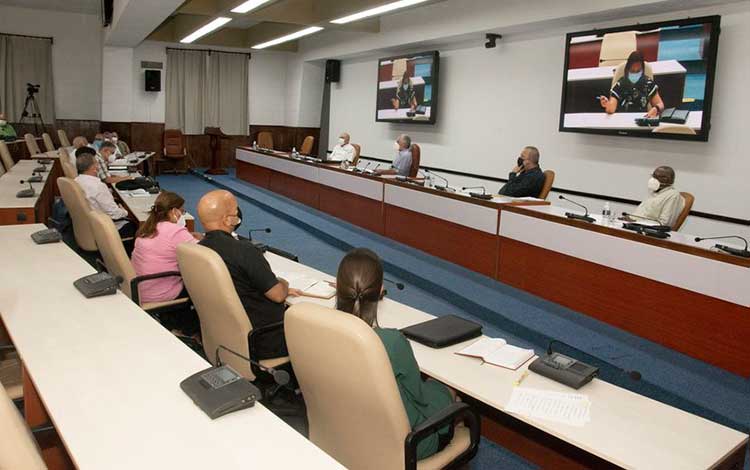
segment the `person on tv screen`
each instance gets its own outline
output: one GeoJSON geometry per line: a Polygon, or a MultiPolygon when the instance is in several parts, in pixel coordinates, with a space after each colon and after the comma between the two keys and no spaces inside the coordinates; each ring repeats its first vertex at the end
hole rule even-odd
{"type": "Polygon", "coordinates": [[[634,51],[629,56],[626,63],[623,76],[615,84],[610,91],[610,97],[600,96],[600,103],[608,115],[617,112],[643,112],[649,118],[657,117],[664,109],[664,104],[659,93],[659,88],[651,77],[645,75],[645,62],[642,55],[639,51],[634,51]]]}
{"type": "Polygon", "coordinates": [[[397,87],[395,96],[391,101],[395,110],[408,107],[412,112],[416,110],[417,104],[415,89],[409,76],[408,75],[408,71],[405,71],[400,82],[397,87]]]}

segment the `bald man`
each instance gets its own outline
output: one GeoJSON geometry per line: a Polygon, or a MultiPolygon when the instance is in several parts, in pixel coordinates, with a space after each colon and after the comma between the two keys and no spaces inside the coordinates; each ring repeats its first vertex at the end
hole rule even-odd
{"type": "Polygon", "coordinates": [[[0,140],[11,141],[17,139],[16,131],[14,129],[7,121],[6,117],[4,113],[0,113],[0,140]]]}
{"type": "MultiPolygon", "coordinates": [[[[253,327],[258,328],[283,321],[285,308],[284,302],[288,295],[298,295],[299,291],[290,288],[287,281],[276,276],[271,269],[262,252],[247,239],[236,239],[231,235],[235,227],[241,222],[237,200],[229,191],[217,190],[208,193],[200,199],[197,209],[199,218],[206,232],[200,244],[216,251],[225,263],[232,278],[234,286],[253,327]]],[[[283,329],[277,329],[261,336],[255,344],[256,359],[266,359],[288,355],[283,329]]]]}
{"type": "Polygon", "coordinates": [[[354,147],[350,143],[350,134],[344,132],[339,135],[336,147],[335,145],[329,160],[339,162],[345,161],[349,164],[352,163],[354,155],[354,147]]]}
{"type": "Polygon", "coordinates": [[[522,150],[517,160],[517,165],[509,172],[508,182],[499,190],[499,194],[511,197],[538,197],[544,185],[545,178],[544,174],[539,165],[540,153],[536,147],[532,146],[526,146],[522,150]]]}
{"type": "Polygon", "coordinates": [[[673,226],[684,207],[685,202],[679,191],[674,187],[675,177],[675,173],[674,169],[668,166],[660,166],[654,170],[647,184],[650,195],[647,199],[642,202],[632,214],[636,216],[659,221],[663,225],[673,226]]]}

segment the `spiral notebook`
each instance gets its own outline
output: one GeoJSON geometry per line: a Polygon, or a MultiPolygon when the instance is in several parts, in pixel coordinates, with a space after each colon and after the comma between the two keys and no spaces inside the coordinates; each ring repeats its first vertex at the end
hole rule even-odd
{"type": "Polygon", "coordinates": [[[498,338],[483,338],[460,351],[455,354],[479,358],[487,363],[513,370],[517,369],[536,355],[532,349],[524,349],[508,344],[504,339],[498,338]]]}

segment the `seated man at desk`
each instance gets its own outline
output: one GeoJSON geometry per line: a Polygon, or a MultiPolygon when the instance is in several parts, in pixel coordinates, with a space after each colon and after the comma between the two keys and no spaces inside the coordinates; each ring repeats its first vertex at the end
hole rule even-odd
{"type": "Polygon", "coordinates": [[[99,152],[103,160],[108,163],[113,163],[118,157],[117,152],[117,148],[114,143],[108,141],[104,141],[101,146],[99,152]]]}
{"type": "Polygon", "coordinates": [[[112,176],[109,170],[106,162],[95,150],[87,146],[79,148],[75,151],[76,163],[76,167],[78,157],[85,155],[91,155],[98,162],[97,169],[97,175],[104,183],[111,184],[115,184],[121,181],[135,179],[130,176],[112,176]]]}
{"type": "Polygon", "coordinates": [[[378,175],[397,175],[407,177],[410,171],[412,163],[411,138],[408,135],[402,134],[398,138],[394,144],[394,148],[398,152],[391,166],[389,169],[377,170],[374,172],[378,175]]]}
{"type": "Polygon", "coordinates": [[[642,202],[633,213],[636,218],[641,217],[653,220],[658,220],[661,224],[666,225],[673,226],[677,218],[683,209],[685,202],[679,191],[674,187],[675,175],[675,171],[670,166],[661,166],[655,169],[648,181],[648,189],[651,196],[642,202]]]}
{"type": "MultiPolygon", "coordinates": [[[[229,192],[224,190],[215,190],[204,195],[198,203],[197,210],[200,221],[206,232],[204,238],[199,243],[217,252],[225,263],[233,281],[235,289],[254,329],[283,321],[285,309],[284,302],[288,295],[299,295],[297,289],[290,289],[287,281],[276,276],[271,269],[263,254],[251,241],[244,239],[235,239],[231,234],[241,221],[239,216],[237,199],[229,192]]],[[[282,328],[261,336],[258,341],[256,351],[258,359],[264,359],[288,355],[282,328]]]]}
{"type": "Polygon", "coordinates": [[[652,118],[659,116],[664,109],[664,104],[659,93],[659,88],[651,77],[646,76],[645,71],[646,64],[640,51],[633,51],[627,60],[623,77],[619,79],[610,91],[610,97],[600,96],[600,104],[607,114],[613,114],[618,111],[623,112],[645,112],[647,117],[652,118]]]}
{"type": "MultiPolygon", "coordinates": [[[[79,148],[80,155],[76,159],[76,164],[78,175],[75,179],[83,191],[92,209],[100,211],[110,216],[114,222],[122,238],[134,237],[138,226],[128,218],[128,211],[116,203],[112,194],[109,189],[102,181],[98,175],[99,165],[96,156],[89,152],[80,152],[79,148]]],[[[132,242],[129,250],[132,251],[132,242]]]]}
{"type": "Polygon", "coordinates": [[[4,113],[0,113],[0,140],[8,141],[17,140],[17,135],[15,129],[8,123],[6,117],[4,113]]]}
{"type": "Polygon", "coordinates": [[[510,197],[538,197],[544,185],[545,177],[539,165],[540,152],[535,146],[526,146],[521,152],[516,165],[509,174],[508,181],[499,191],[499,194],[510,197]]]}
{"type": "Polygon", "coordinates": [[[350,136],[347,132],[342,132],[339,137],[337,143],[334,147],[329,160],[334,161],[345,161],[348,163],[352,163],[354,155],[354,147],[350,143],[350,136]]]}

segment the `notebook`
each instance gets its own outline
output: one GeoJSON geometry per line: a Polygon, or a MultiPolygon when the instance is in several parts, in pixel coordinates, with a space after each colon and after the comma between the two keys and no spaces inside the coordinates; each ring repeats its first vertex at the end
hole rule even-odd
{"type": "Polygon", "coordinates": [[[303,295],[305,296],[324,299],[329,299],[335,296],[336,289],[327,282],[299,273],[280,273],[279,276],[289,282],[289,287],[302,291],[303,295]]]}
{"type": "Polygon", "coordinates": [[[445,347],[471,339],[481,335],[481,325],[454,315],[446,315],[402,329],[401,332],[408,338],[433,348],[440,348],[445,347]]]}
{"type": "Polygon", "coordinates": [[[513,370],[517,369],[535,355],[534,350],[521,348],[508,344],[504,339],[496,338],[484,338],[459,351],[455,354],[479,358],[488,363],[513,370]]]}

